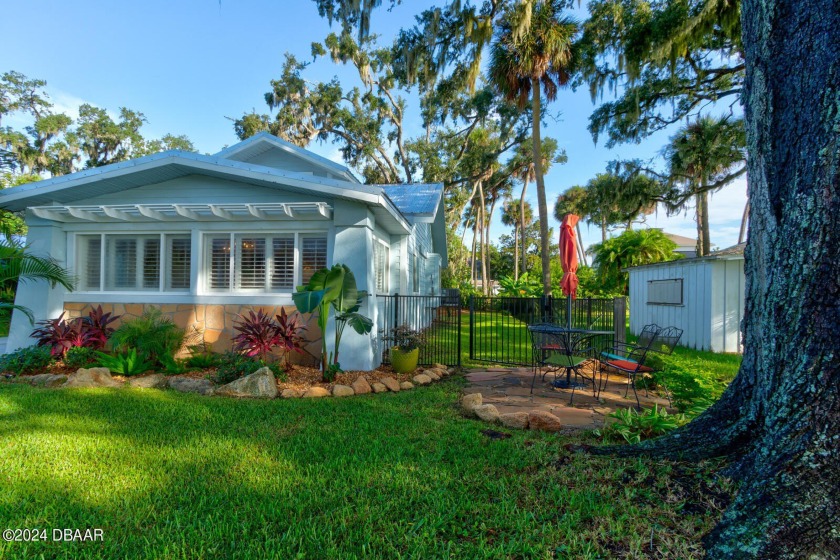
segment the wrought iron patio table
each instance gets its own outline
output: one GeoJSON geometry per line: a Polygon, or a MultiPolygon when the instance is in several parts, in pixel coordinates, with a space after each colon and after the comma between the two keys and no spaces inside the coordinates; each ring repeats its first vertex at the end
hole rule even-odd
{"type": "MultiPolygon", "coordinates": [[[[573,389],[582,385],[573,383],[571,378],[572,370],[579,376],[588,378],[580,372],[580,367],[590,362],[596,363],[598,352],[591,345],[593,340],[597,337],[614,335],[613,331],[568,328],[564,326],[548,323],[543,323],[528,326],[532,338],[535,366],[534,377],[532,381],[532,393],[536,377],[538,365],[556,368],[555,372],[562,368],[566,370],[566,382],[555,379],[554,385],[558,387],[569,387],[573,389]]],[[[593,374],[592,380],[594,393],[600,389],[597,384],[593,374]]]]}

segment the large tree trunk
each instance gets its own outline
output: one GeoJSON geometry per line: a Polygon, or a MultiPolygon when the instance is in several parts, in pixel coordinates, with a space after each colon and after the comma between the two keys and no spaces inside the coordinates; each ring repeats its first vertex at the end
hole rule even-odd
{"type": "Polygon", "coordinates": [[[480,224],[479,235],[481,262],[482,294],[488,296],[487,277],[487,248],[485,242],[485,231],[487,227],[486,218],[486,201],[483,186],[483,182],[479,181],[478,187],[479,197],[479,204],[478,211],[480,216],[479,220],[480,224]]]}
{"type": "Polygon", "coordinates": [[[840,354],[837,334],[840,329],[840,77],[840,8],[835,0],[753,0],[743,2],[742,19],[746,63],[745,110],[748,144],[749,194],[752,226],[746,249],[746,299],[744,357],[738,376],[715,405],[688,425],[664,438],[608,451],[626,455],[643,453],[697,459],[726,455],[732,459],[729,472],[739,484],[738,495],[704,542],[708,558],[840,558],[840,464],[840,354]]]}
{"type": "Polygon", "coordinates": [[[545,296],[551,296],[551,280],[548,227],[548,211],[542,165],[542,160],[540,130],[540,82],[536,79],[532,79],[533,141],[533,154],[538,202],[540,234],[540,250],[542,266],[542,275],[543,291],[545,296]]]}
{"type": "Polygon", "coordinates": [[[711,250],[710,235],[709,208],[709,194],[707,190],[704,190],[700,193],[699,198],[702,204],[702,220],[701,224],[702,232],[702,256],[706,256],[710,254],[711,250]]]}

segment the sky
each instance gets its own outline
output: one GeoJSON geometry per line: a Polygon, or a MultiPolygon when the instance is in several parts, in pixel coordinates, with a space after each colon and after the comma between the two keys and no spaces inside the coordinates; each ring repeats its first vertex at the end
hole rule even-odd
{"type": "MultiPolygon", "coordinates": [[[[332,29],[311,0],[152,0],[117,2],[102,0],[27,0],[8,3],[0,20],[0,72],[12,70],[47,81],[46,88],[57,110],[75,116],[80,103],[91,103],[116,114],[121,106],[143,112],[149,122],[141,130],[148,139],[170,133],[187,135],[201,153],[214,153],[237,142],[231,119],[250,111],[269,112],[262,95],[270,89],[270,81],[280,75],[284,52],[291,52],[301,60],[310,60],[310,43],[323,40],[332,29]]],[[[596,145],[587,129],[588,118],[595,107],[586,88],[577,91],[562,90],[553,104],[542,136],[555,137],[568,154],[568,164],[553,167],[545,178],[550,215],[557,195],[572,186],[584,184],[614,159],[655,158],[675,130],[663,131],[639,143],[606,148],[602,142],[596,145]]],[[[746,181],[741,179],[712,195],[710,203],[711,246],[723,248],[736,244],[746,196],[746,181]]],[[[402,26],[410,25],[414,14],[435,2],[427,0],[407,0],[390,10],[380,8],[373,13],[371,29],[388,42],[402,26]]],[[[696,238],[693,207],[672,217],[661,208],[638,227],[657,227],[669,232],[696,238]]],[[[343,84],[355,84],[357,76],[352,68],[337,66],[325,59],[313,63],[303,75],[312,81],[327,81],[337,76],[343,84]]],[[[314,142],[308,149],[341,163],[337,145],[314,142]]],[[[600,229],[583,225],[584,246],[600,241],[600,229]]],[[[416,110],[409,110],[408,135],[420,132],[421,121],[416,110]]],[[[495,217],[491,237],[510,232],[495,217]]],[[[528,198],[536,210],[535,186],[530,184],[528,198]]],[[[551,225],[557,232],[559,224],[551,216],[551,225]]],[[[3,124],[20,125],[13,119],[6,119],[3,124]]],[[[575,15],[585,17],[585,7],[575,15]]]]}

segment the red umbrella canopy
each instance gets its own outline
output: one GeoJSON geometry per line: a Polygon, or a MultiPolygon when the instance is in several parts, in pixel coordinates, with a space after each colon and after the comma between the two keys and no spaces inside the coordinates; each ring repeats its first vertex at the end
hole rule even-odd
{"type": "Polygon", "coordinates": [[[562,290],[565,295],[575,299],[578,285],[578,279],[576,272],[578,268],[577,247],[575,227],[579,220],[579,216],[572,214],[567,214],[564,218],[561,224],[559,243],[561,265],[564,273],[561,283],[562,290]]]}

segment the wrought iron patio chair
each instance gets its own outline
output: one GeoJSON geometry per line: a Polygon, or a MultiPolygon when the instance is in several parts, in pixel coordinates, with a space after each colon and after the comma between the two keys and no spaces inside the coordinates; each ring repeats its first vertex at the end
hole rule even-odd
{"type": "MultiPolygon", "coordinates": [[[[625,373],[628,377],[628,385],[625,391],[626,398],[632,386],[637,404],[637,409],[641,408],[636,386],[636,379],[640,374],[643,379],[657,370],[645,363],[652,352],[666,355],[672,353],[676,345],[682,336],[683,330],[675,327],[668,327],[659,329],[652,338],[644,338],[647,342],[646,346],[631,345],[623,356],[612,353],[601,352],[601,367],[610,368],[625,373]]],[[[628,345],[622,345],[614,352],[622,352],[628,345]]],[[[645,393],[647,397],[647,386],[645,382],[645,393]]],[[[668,398],[670,405],[670,394],[668,398]]]]}
{"type": "MultiPolygon", "coordinates": [[[[592,375],[586,375],[582,368],[590,364],[595,365],[596,359],[596,351],[591,347],[587,347],[587,343],[591,342],[591,337],[579,331],[564,329],[553,324],[542,323],[528,326],[532,341],[534,371],[531,387],[531,395],[533,393],[536,377],[539,371],[545,367],[542,377],[543,382],[548,373],[554,373],[555,383],[557,383],[557,373],[562,370],[566,373],[567,379],[570,379],[573,372],[576,380],[578,377],[588,380],[592,383],[594,397],[596,397],[600,387],[595,378],[594,369],[592,375]]],[[[572,390],[569,404],[572,404],[576,387],[576,383],[570,383],[572,390]]]]}

